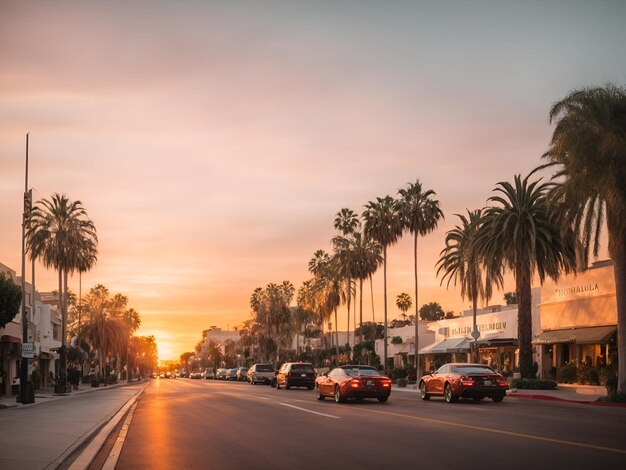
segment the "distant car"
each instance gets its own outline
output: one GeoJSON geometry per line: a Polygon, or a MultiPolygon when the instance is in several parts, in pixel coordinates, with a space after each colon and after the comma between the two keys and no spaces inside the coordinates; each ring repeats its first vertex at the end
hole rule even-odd
{"type": "Polygon", "coordinates": [[[308,363],[295,362],[288,362],[283,364],[276,376],[276,388],[279,389],[283,386],[286,390],[292,387],[306,387],[311,390],[314,388],[316,374],[312,364],[308,363]]]}
{"type": "Polygon", "coordinates": [[[334,397],[335,402],[341,403],[348,399],[353,399],[376,398],[381,402],[386,402],[391,394],[391,379],[383,375],[374,367],[362,365],[345,365],[336,368],[325,374],[317,378],[315,382],[316,396],[318,400],[323,400],[327,397],[334,397]]]}
{"type": "Polygon", "coordinates": [[[194,372],[190,373],[190,378],[193,379],[202,379],[203,377],[203,373],[199,372],[194,372]]]}
{"type": "Polygon", "coordinates": [[[449,403],[455,402],[460,398],[471,398],[477,402],[488,396],[495,402],[500,402],[504,399],[508,385],[507,379],[485,364],[457,363],[450,363],[440,367],[437,371],[422,377],[419,382],[420,395],[423,400],[429,400],[431,396],[440,395],[449,403]]]}
{"type": "Polygon", "coordinates": [[[245,381],[247,380],[247,376],[248,368],[244,367],[239,367],[237,370],[237,381],[245,381]]]}
{"type": "Polygon", "coordinates": [[[225,379],[228,380],[236,381],[237,379],[237,368],[229,368],[231,369],[227,369],[225,379]]]}
{"type": "Polygon", "coordinates": [[[213,379],[215,378],[215,374],[212,368],[206,368],[201,374],[201,378],[206,380],[213,379]]]}
{"type": "Polygon", "coordinates": [[[269,384],[272,382],[275,376],[275,371],[273,366],[268,364],[255,364],[248,369],[247,376],[248,382],[252,384],[260,383],[269,384]]]}
{"type": "Polygon", "coordinates": [[[227,369],[223,368],[218,368],[215,375],[215,379],[224,380],[225,380],[227,371],[227,369]]]}

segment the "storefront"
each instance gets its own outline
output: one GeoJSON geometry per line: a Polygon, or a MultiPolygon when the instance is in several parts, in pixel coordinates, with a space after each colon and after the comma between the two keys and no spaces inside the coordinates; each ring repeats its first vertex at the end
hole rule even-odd
{"type": "Polygon", "coordinates": [[[563,276],[558,283],[547,280],[541,289],[541,301],[538,306],[540,314],[541,332],[533,340],[540,359],[540,373],[543,378],[553,377],[558,369],[564,365],[573,362],[583,362],[598,368],[609,366],[615,362],[617,353],[616,341],[617,321],[617,313],[614,275],[612,261],[596,262],[588,271],[575,275],[563,276]]]}
{"type": "MultiPolygon", "coordinates": [[[[517,308],[513,307],[507,310],[490,313],[482,313],[476,316],[477,328],[480,335],[475,343],[480,363],[488,364],[498,371],[511,372],[517,364],[517,308]]],[[[419,355],[425,355],[426,363],[426,370],[435,369],[440,365],[450,362],[471,362],[471,347],[474,342],[471,336],[473,328],[473,315],[468,315],[452,319],[441,320],[432,324],[435,334],[435,342],[430,346],[420,349],[419,355]]],[[[493,309],[500,310],[499,306],[493,309]]]]}

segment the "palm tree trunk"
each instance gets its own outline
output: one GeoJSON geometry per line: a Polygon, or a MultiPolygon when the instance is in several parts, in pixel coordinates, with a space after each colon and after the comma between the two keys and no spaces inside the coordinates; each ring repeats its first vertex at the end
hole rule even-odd
{"type": "Polygon", "coordinates": [[[66,375],[67,365],[67,313],[68,291],[68,273],[66,269],[62,269],[62,303],[61,307],[62,323],[62,341],[60,362],[59,381],[61,392],[65,393],[67,377],[66,375]]]}
{"type": "Polygon", "coordinates": [[[335,338],[336,340],[335,343],[337,357],[339,354],[339,345],[338,326],[338,316],[337,307],[334,308],[335,326],[335,338]]]}
{"type": "Polygon", "coordinates": [[[374,304],[373,284],[373,279],[371,274],[369,277],[370,283],[371,300],[372,310],[372,320],[374,324],[376,323],[375,319],[374,304]]]}
{"type": "MultiPolygon", "coordinates": [[[[473,320],[473,324],[472,331],[475,331],[477,328],[477,305],[478,293],[474,291],[472,301],[473,320]]],[[[471,347],[470,349],[472,362],[479,363],[478,352],[476,345],[476,340],[473,339],[471,343],[471,347]]]]}
{"type": "Polygon", "coordinates": [[[348,287],[347,308],[347,337],[348,345],[350,345],[350,310],[352,294],[351,293],[351,279],[348,279],[348,287]]]}
{"type": "Polygon", "coordinates": [[[519,266],[516,270],[516,290],[518,302],[518,330],[519,352],[519,361],[520,373],[522,378],[532,378],[532,368],[533,364],[532,349],[532,322],[531,299],[530,272],[529,266],[519,266]]]}
{"type": "Polygon", "coordinates": [[[417,231],[414,235],[414,284],[415,306],[415,327],[414,350],[414,363],[416,371],[416,377],[418,378],[421,376],[419,364],[419,358],[418,354],[419,348],[419,340],[418,335],[419,331],[418,310],[418,297],[417,254],[417,231]]]}
{"type": "Polygon", "coordinates": [[[360,341],[362,344],[364,340],[363,323],[363,281],[364,280],[360,279],[360,284],[359,288],[360,296],[360,329],[361,327],[360,334],[360,341]]]}
{"type": "Polygon", "coordinates": [[[613,237],[612,246],[616,292],[618,336],[617,334],[618,357],[618,387],[617,391],[621,393],[626,393],[626,236],[622,236],[622,240],[616,240],[617,237],[613,237]]]}
{"type": "Polygon", "coordinates": [[[383,350],[384,358],[384,367],[385,375],[387,375],[387,333],[387,325],[388,321],[387,308],[387,268],[387,248],[385,245],[384,250],[383,260],[384,274],[384,346],[383,350]]]}

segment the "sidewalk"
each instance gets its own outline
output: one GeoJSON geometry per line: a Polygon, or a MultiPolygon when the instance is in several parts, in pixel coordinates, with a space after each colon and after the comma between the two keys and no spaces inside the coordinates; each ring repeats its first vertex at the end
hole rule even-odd
{"type": "MultiPolygon", "coordinates": [[[[599,402],[595,401],[600,397],[606,396],[607,392],[605,387],[588,385],[566,384],[558,384],[556,390],[540,390],[518,389],[511,389],[507,391],[507,397],[515,398],[544,400],[585,404],[604,406],[626,407],[626,404],[620,403],[599,402]]],[[[419,391],[415,385],[410,385],[404,388],[401,388],[394,385],[392,388],[393,392],[406,392],[419,394],[419,391]]]]}
{"type": "Polygon", "coordinates": [[[125,404],[143,392],[150,382],[143,380],[103,387],[93,388],[88,384],[66,396],[56,396],[50,388],[36,391],[35,403],[23,405],[15,402],[15,396],[1,401],[11,406],[0,411],[0,469],[17,468],[24,470],[55,469],[61,464],[112,419],[125,404]]]}

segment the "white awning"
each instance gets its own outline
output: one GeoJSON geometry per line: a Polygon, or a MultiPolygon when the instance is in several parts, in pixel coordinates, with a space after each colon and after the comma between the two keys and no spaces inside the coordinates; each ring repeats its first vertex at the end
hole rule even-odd
{"type": "Polygon", "coordinates": [[[470,348],[470,339],[463,337],[459,337],[455,338],[449,338],[422,348],[419,352],[420,355],[429,354],[456,353],[459,352],[469,352],[470,348]]]}

